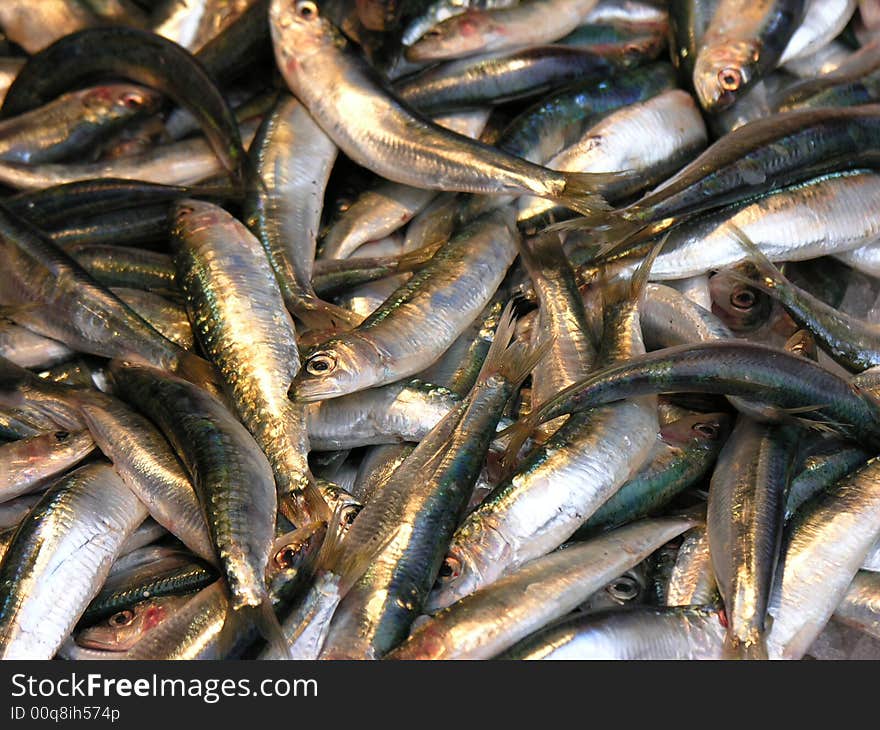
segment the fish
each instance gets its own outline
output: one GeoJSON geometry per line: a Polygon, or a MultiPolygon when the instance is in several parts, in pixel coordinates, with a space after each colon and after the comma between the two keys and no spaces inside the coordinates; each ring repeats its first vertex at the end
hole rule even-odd
{"type": "Polygon", "coordinates": [[[308,432],[305,408],[289,401],[286,390],[300,368],[295,326],[285,306],[273,271],[259,242],[242,223],[211,202],[182,200],[177,207],[174,233],[177,272],[186,300],[187,311],[199,342],[219,369],[220,378],[238,414],[271,464],[278,497],[290,521],[299,526],[328,517],[327,507],[315,487],[307,464],[308,432]]]}
{"type": "Polygon", "coordinates": [[[65,36],[30,58],[7,92],[0,111],[0,118],[8,118],[34,108],[58,94],[97,76],[122,77],[160,91],[188,109],[200,122],[215,153],[236,184],[243,184],[247,173],[247,158],[233,114],[208,73],[192,56],[178,45],[158,35],[135,28],[118,26],[86,29],[65,36]],[[77,58],[77,63],[68,63],[69,58],[77,58]]]}
{"type": "Polygon", "coordinates": [[[185,374],[199,382],[207,383],[213,380],[213,367],[200,357],[184,350],[160,334],[110,291],[96,282],[85,270],[34,227],[0,205],[0,256],[6,262],[7,270],[16,272],[14,277],[9,277],[0,295],[0,302],[9,305],[27,305],[16,314],[16,321],[31,330],[92,354],[136,358],[185,374]]]}
{"type": "Polygon", "coordinates": [[[563,205],[587,212],[606,205],[595,187],[608,178],[554,172],[443,129],[427,121],[385,90],[383,83],[311,0],[291,4],[283,0],[274,0],[269,12],[277,63],[290,89],[305,105],[321,127],[348,157],[392,181],[416,187],[486,194],[528,193],[552,199],[563,205]]]}
{"type": "Polygon", "coordinates": [[[789,354],[779,348],[737,341],[721,340],[706,343],[665,348],[609,368],[567,388],[541,407],[529,421],[533,423],[546,421],[564,414],[638,395],[681,391],[704,392],[757,399],[767,407],[766,417],[782,418],[789,409],[805,421],[815,421],[867,445],[875,443],[877,424],[876,405],[872,398],[839,376],[809,360],[789,354]]]}
{"type": "Polygon", "coordinates": [[[115,390],[128,402],[132,402],[156,424],[174,448],[189,473],[203,509],[224,576],[228,578],[230,597],[228,603],[232,610],[261,609],[267,616],[270,607],[264,572],[271,552],[277,506],[275,483],[269,463],[250,434],[216,397],[188,382],[157,370],[132,363],[112,362],[110,368],[115,390]]]}
{"type": "Polygon", "coordinates": [[[510,211],[492,211],[461,227],[415,276],[400,287],[374,312],[355,329],[313,347],[303,355],[302,366],[290,385],[289,394],[292,399],[307,402],[345,395],[368,388],[380,386],[420,372],[437,360],[490,300],[516,255],[516,234],[510,211]]]}
{"type": "Polygon", "coordinates": [[[703,37],[694,63],[693,80],[702,107],[711,113],[728,107],[760,78],[778,65],[790,41],[804,18],[807,2],[803,0],[771,0],[757,4],[751,4],[735,0],[721,0],[716,4],[714,12],[703,37]]]}
{"type": "Polygon", "coordinates": [[[639,522],[604,534],[582,543],[577,543],[526,564],[492,584],[466,596],[420,625],[402,644],[383,658],[396,660],[431,659],[489,659],[509,648],[541,626],[560,618],[605,584],[615,574],[639,562],[651,552],[686,529],[691,523],[685,518],[661,518],[639,522]]]}
{"type": "Polygon", "coordinates": [[[151,630],[188,601],[188,596],[163,596],[148,599],[114,613],[104,620],[76,633],[74,639],[77,646],[93,650],[109,652],[128,652],[151,630]]]}
{"type": "Polygon", "coordinates": [[[85,397],[79,403],[79,408],[91,436],[126,484],[148,509],[153,519],[178,538],[196,554],[211,563],[216,563],[217,557],[201,507],[193,487],[178,458],[165,439],[147,419],[112,397],[97,398],[85,397]]]}
{"type": "Polygon", "coordinates": [[[781,576],[771,595],[769,612],[773,620],[766,639],[770,658],[793,659],[801,658],[830,618],[846,592],[878,535],[873,515],[877,507],[877,475],[879,466],[875,458],[804,505],[786,529],[780,566],[781,576]]]}
{"type": "Polygon", "coordinates": [[[580,530],[587,532],[620,526],[652,514],[666,506],[676,495],[697,483],[708,473],[725,442],[730,428],[730,417],[723,413],[695,413],[661,426],[656,443],[645,465],[635,477],[626,483],[599,508],[584,524],[580,530]]]}
{"type": "Polygon", "coordinates": [[[651,607],[622,612],[613,612],[601,615],[574,615],[540,631],[525,639],[496,658],[510,660],[628,660],[639,659],[662,660],[722,660],[724,628],[717,610],[698,607],[655,608],[651,607]]]}
{"type": "Polygon", "coordinates": [[[785,500],[791,476],[791,463],[796,450],[796,434],[790,427],[758,424],[741,415],[720,454],[710,483],[707,510],[707,532],[713,569],[725,608],[728,629],[725,641],[725,657],[745,659],[766,659],[768,655],[766,643],[766,614],[781,546],[785,500]]]}
{"type": "Polygon", "coordinates": [[[11,442],[0,446],[0,503],[40,490],[55,476],[63,473],[89,455],[94,450],[95,445],[90,435],[84,432],[55,431],[11,442]]]}
{"type": "Polygon", "coordinates": [[[146,517],[146,509],[108,464],[94,463],[79,468],[60,480],[45,494],[19,527],[0,567],[0,658],[51,659],[103,583],[114,557],[118,555],[125,540],[146,517]]]}
{"type": "Polygon", "coordinates": [[[136,85],[108,84],[64,94],[41,107],[0,122],[0,159],[23,163],[54,162],[80,154],[84,154],[131,120],[159,110],[161,97],[157,92],[136,85]]]}
{"type": "Polygon", "coordinates": [[[676,554],[675,562],[666,588],[665,605],[670,606],[707,606],[716,604],[719,598],[717,586],[712,566],[709,542],[705,525],[698,525],[687,532],[676,554]]]}
{"type": "Polygon", "coordinates": [[[262,185],[255,186],[246,199],[245,208],[246,223],[263,245],[287,306],[298,316],[321,326],[335,326],[336,322],[353,325],[360,322],[352,314],[318,298],[313,289],[313,267],[322,207],[323,193],[337,154],[336,146],[317,125],[299,101],[289,96],[281,96],[262,124],[254,141],[252,154],[262,185]]]}
{"type": "MultiPolygon", "coordinates": [[[[626,401],[569,418],[546,442],[533,449],[464,520],[453,537],[444,569],[428,605],[432,609],[444,608],[465,595],[498,579],[501,575],[562,545],[596,510],[637,473],[650,454],[659,428],[656,399],[652,397],[626,401]]],[[[638,313],[651,259],[632,280],[606,293],[604,351],[599,354],[598,363],[625,361],[644,352],[638,313]]],[[[516,455],[520,444],[508,446],[508,454],[516,455]]]]}
{"type": "Polygon", "coordinates": [[[423,62],[447,59],[470,55],[476,52],[498,51],[521,46],[551,43],[571,33],[582,23],[597,4],[597,0],[523,0],[513,7],[483,10],[470,10],[445,20],[427,32],[406,50],[406,57],[411,61],[423,62]]]}
{"type": "Polygon", "coordinates": [[[376,550],[376,557],[339,604],[332,618],[320,658],[379,658],[405,638],[442,567],[444,555],[457,522],[465,508],[504,407],[515,389],[542,358],[545,348],[530,349],[521,343],[510,343],[515,327],[509,305],[496,328],[495,338],[474,387],[459,407],[449,413],[420,443],[356,518],[345,539],[343,557],[356,551],[376,550]],[[422,483],[414,490],[413,480],[418,475],[422,483]]]}

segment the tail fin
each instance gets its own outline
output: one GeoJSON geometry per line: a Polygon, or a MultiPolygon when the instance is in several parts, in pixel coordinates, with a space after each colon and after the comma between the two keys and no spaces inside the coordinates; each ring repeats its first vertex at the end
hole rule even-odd
{"type": "MultiPolygon", "coordinates": [[[[332,513],[310,473],[307,482],[300,488],[293,488],[279,495],[279,510],[285,518],[298,528],[313,522],[330,521],[332,513]]],[[[292,488],[297,485],[291,484],[292,488]]]]}
{"type": "Polygon", "coordinates": [[[514,303],[509,302],[502,313],[491,345],[476,382],[484,381],[493,375],[499,375],[516,386],[524,380],[546,353],[551,343],[547,341],[532,349],[523,343],[511,343],[515,332],[514,303]]]}
{"type": "MultiPolygon", "coordinates": [[[[667,233],[660,241],[653,246],[628,279],[622,277],[612,281],[605,280],[600,290],[603,297],[603,303],[605,307],[625,302],[640,303],[643,299],[654,262],[665,244],[669,234],[667,233]]],[[[605,279],[607,275],[607,268],[603,268],[600,273],[600,278],[605,279]]]]}
{"type": "Polygon", "coordinates": [[[444,242],[429,243],[419,248],[404,253],[399,256],[397,262],[397,271],[402,273],[412,271],[422,266],[430,260],[437,252],[442,247],[444,242]]]}
{"type": "MultiPolygon", "coordinates": [[[[548,340],[531,350],[523,343],[509,344],[513,336],[515,328],[515,321],[513,317],[513,305],[511,301],[502,314],[491,346],[477,380],[483,379],[494,373],[499,373],[508,380],[519,385],[544,356],[552,344],[552,340],[548,340]]],[[[513,424],[498,437],[510,439],[502,462],[506,467],[513,463],[522,446],[534,429],[534,425],[529,419],[513,424]]]]}
{"type": "Polygon", "coordinates": [[[626,225],[621,225],[618,230],[624,233],[623,237],[614,238],[614,236],[605,234],[596,236],[596,242],[602,244],[595,260],[610,261],[640,255],[649,244],[650,240],[665,232],[668,236],[670,231],[679,221],[674,218],[670,218],[646,225],[626,221],[632,228],[627,232],[626,225]]]}
{"type": "MultiPolygon", "coordinates": [[[[774,296],[778,296],[778,289],[789,286],[789,282],[779,270],[755,244],[742,229],[732,223],[727,225],[734,237],[747,253],[749,262],[753,264],[762,278],[758,281],[746,279],[748,283],[765,292],[774,296]]],[[[736,272],[732,272],[735,278],[737,276],[736,272]]]]}
{"type": "Polygon", "coordinates": [[[611,206],[601,193],[602,189],[613,183],[621,180],[623,176],[629,177],[630,173],[562,173],[565,182],[562,192],[554,196],[554,200],[560,204],[585,216],[592,216],[613,210],[611,206]]]}

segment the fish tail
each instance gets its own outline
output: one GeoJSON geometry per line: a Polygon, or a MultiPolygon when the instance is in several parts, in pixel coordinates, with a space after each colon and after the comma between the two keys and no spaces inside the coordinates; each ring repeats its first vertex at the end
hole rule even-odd
{"type": "Polygon", "coordinates": [[[808,330],[801,329],[794,333],[786,342],[783,349],[791,353],[807,359],[814,360],[818,360],[818,352],[816,340],[808,330]]]}
{"type": "Polygon", "coordinates": [[[557,203],[582,215],[590,217],[611,212],[613,208],[600,192],[608,185],[621,179],[622,173],[579,173],[563,172],[564,184],[562,191],[552,197],[557,203]]]}
{"type": "Polygon", "coordinates": [[[645,256],[632,274],[628,277],[610,278],[607,267],[600,267],[600,278],[602,282],[600,289],[604,308],[625,303],[640,303],[644,297],[652,267],[666,240],[665,235],[645,256]]]}
{"type": "Polygon", "coordinates": [[[678,223],[677,219],[666,219],[666,220],[646,225],[635,221],[626,220],[615,229],[600,230],[595,233],[595,242],[601,246],[595,259],[609,261],[642,254],[649,245],[650,240],[658,235],[668,231],[678,223]]]}
{"type": "Polygon", "coordinates": [[[550,345],[549,341],[532,348],[524,343],[511,343],[515,332],[516,323],[513,302],[509,302],[502,313],[491,345],[478,377],[478,381],[484,381],[492,375],[499,375],[515,385],[519,385],[544,356],[550,345]]]}
{"type": "Polygon", "coordinates": [[[760,277],[757,281],[753,279],[748,281],[760,290],[772,295],[778,296],[775,292],[789,286],[788,280],[742,229],[733,224],[728,224],[728,228],[732,233],[734,237],[747,253],[749,262],[756,268],[760,277]]]}
{"type": "Polygon", "coordinates": [[[292,307],[294,316],[298,319],[310,330],[333,333],[351,330],[360,324],[363,318],[356,313],[320,299],[316,296],[301,297],[292,307]]]}
{"type": "Polygon", "coordinates": [[[331,515],[330,509],[316,485],[310,482],[301,488],[291,490],[279,495],[279,510],[284,517],[297,527],[303,526],[316,521],[326,521],[330,519],[331,515]]]}
{"type": "Polygon", "coordinates": [[[722,658],[729,660],[768,660],[769,657],[766,642],[763,636],[757,637],[752,640],[745,641],[733,636],[729,632],[725,639],[722,651],[722,658]]]}
{"type": "Polygon", "coordinates": [[[641,302],[644,297],[652,268],[657,258],[665,244],[669,236],[668,232],[662,239],[655,244],[641,262],[633,274],[630,280],[629,291],[629,300],[641,302]]]}
{"type": "Polygon", "coordinates": [[[538,426],[537,412],[534,408],[531,412],[501,432],[498,436],[502,443],[506,442],[506,447],[501,459],[501,464],[504,469],[503,479],[509,476],[513,466],[517,461],[521,450],[538,426]]]}

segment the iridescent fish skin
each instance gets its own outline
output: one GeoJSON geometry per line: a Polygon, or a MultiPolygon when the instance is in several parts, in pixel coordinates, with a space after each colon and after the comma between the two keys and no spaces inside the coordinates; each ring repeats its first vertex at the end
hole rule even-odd
{"type": "Polygon", "coordinates": [[[0,569],[0,657],[7,659],[50,659],[71,631],[91,599],[96,595],[124,541],[146,517],[146,509],[107,464],[95,463],[80,468],[58,482],[44,496],[18,529],[0,569]]]}
{"type": "Polygon", "coordinates": [[[267,457],[273,469],[279,497],[292,522],[299,526],[328,516],[327,508],[313,484],[307,461],[309,446],[305,408],[288,400],[287,389],[299,370],[299,354],[294,324],[286,308],[274,273],[260,244],[244,225],[218,206],[196,200],[184,200],[178,205],[174,235],[177,247],[176,260],[179,280],[186,295],[187,308],[201,346],[219,369],[222,381],[239,415],[267,457]]]}
{"type": "Polygon", "coordinates": [[[130,363],[113,362],[110,368],[116,392],[154,422],[170,442],[188,470],[203,508],[224,574],[229,579],[232,608],[259,607],[269,600],[265,579],[265,571],[272,545],[277,505],[275,485],[270,465],[251,435],[220,401],[206,391],[183,380],[154,369],[130,363]]]}

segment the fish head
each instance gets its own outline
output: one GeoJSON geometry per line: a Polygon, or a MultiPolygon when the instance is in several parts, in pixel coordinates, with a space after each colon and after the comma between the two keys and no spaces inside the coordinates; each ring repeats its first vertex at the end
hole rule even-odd
{"type": "Polygon", "coordinates": [[[380,352],[367,340],[350,335],[329,340],[311,349],[303,359],[302,366],[291,384],[288,394],[293,401],[310,402],[349,394],[379,384],[385,371],[384,359],[380,352]]]}
{"type": "MultiPolygon", "coordinates": [[[[709,284],[712,301],[712,312],[717,316],[735,333],[750,332],[764,325],[770,317],[774,307],[773,298],[743,281],[741,276],[733,276],[721,270],[709,279],[709,284]]],[[[733,268],[740,273],[750,274],[755,269],[749,264],[743,264],[733,268]]]]}
{"type": "Polygon", "coordinates": [[[701,105],[707,112],[718,112],[731,106],[751,84],[755,77],[756,66],[760,59],[760,47],[753,42],[743,41],[704,48],[698,56],[694,68],[693,83],[701,105]]]}
{"type": "Polygon", "coordinates": [[[478,11],[470,11],[452,17],[438,24],[426,32],[418,41],[408,48],[405,55],[408,61],[420,62],[445,59],[478,53],[485,48],[487,38],[495,33],[495,25],[490,14],[478,11]]]}
{"type": "Polygon", "coordinates": [[[128,651],[156,626],[168,617],[173,610],[183,602],[179,596],[171,596],[145,600],[134,605],[116,612],[96,625],[84,629],[75,636],[75,643],[80,647],[98,650],[121,652],[128,651]]]}
{"type": "Polygon", "coordinates": [[[681,446],[698,443],[704,444],[708,446],[719,445],[725,441],[731,427],[731,414],[719,412],[717,413],[694,413],[662,426],[660,432],[662,440],[670,445],[681,446]]]}
{"type": "Polygon", "coordinates": [[[321,4],[314,0],[273,0],[270,5],[269,13],[270,27],[276,59],[288,79],[292,75],[297,78],[301,61],[325,49],[346,44],[345,37],[333,22],[322,11],[321,4]]]}
{"type": "Polygon", "coordinates": [[[497,579],[502,573],[500,566],[507,566],[510,547],[498,531],[490,527],[482,520],[477,517],[468,521],[459,530],[441,565],[435,584],[427,600],[426,607],[432,612],[446,607],[497,579]]]}
{"type": "Polygon", "coordinates": [[[156,92],[146,88],[129,84],[106,84],[88,89],[82,92],[81,101],[85,118],[95,123],[100,123],[117,119],[127,119],[136,114],[147,113],[158,108],[162,96],[156,92]]]}

